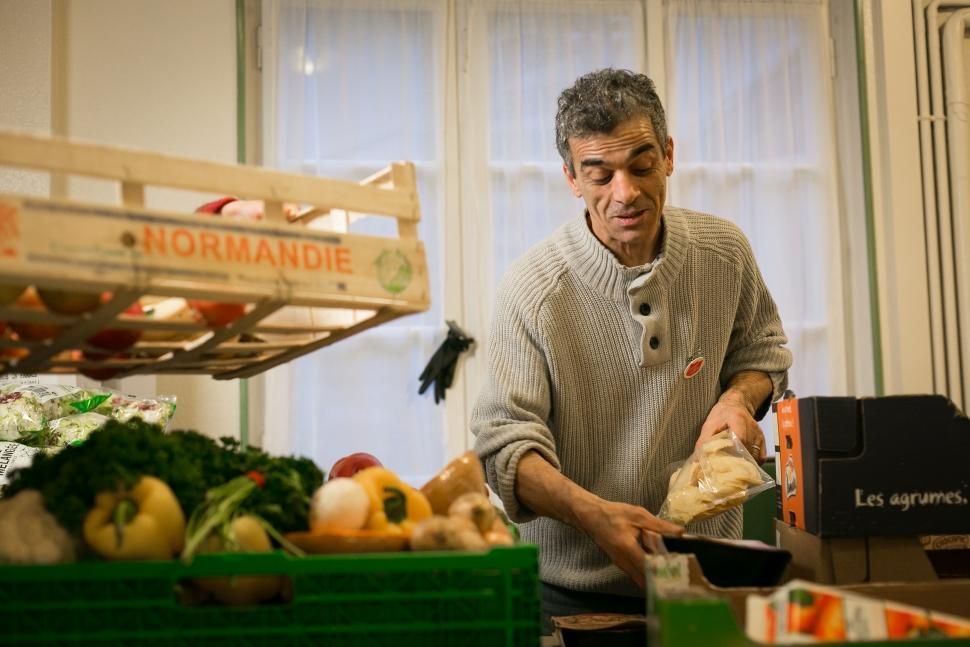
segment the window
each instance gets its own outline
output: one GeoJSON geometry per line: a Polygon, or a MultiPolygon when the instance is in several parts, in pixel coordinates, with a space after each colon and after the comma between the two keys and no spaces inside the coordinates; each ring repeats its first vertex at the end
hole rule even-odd
{"type": "MultiPolygon", "coordinates": [[[[285,1],[264,4],[265,165],[334,178],[360,180],[398,159],[415,163],[422,214],[418,235],[425,244],[431,282],[431,310],[402,318],[355,336],[273,371],[268,379],[273,399],[265,403],[271,419],[287,422],[266,430],[265,445],[269,448],[313,457],[325,470],[340,456],[359,451],[370,451],[409,482],[422,483],[445,463],[444,411],[429,398],[417,396],[417,375],[439,343],[443,317],[442,213],[443,209],[443,59],[445,52],[443,4],[432,0],[393,3],[355,0],[318,2],[285,1]]],[[[393,236],[397,226],[390,218],[364,218],[349,226],[350,232],[393,236]]]]}
{"type": "MultiPolygon", "coordinates": [[[[794,357],[789,386],[802,396],[845,392],[845,344],[842,333],[842,271],[836,195],[836,163],[829,53],[828,20],[824,3],[817,1],[709,1],[669,2],[667,19],[669,99],[667,103],[671,134],[675,140],[675,170],[671,184],[671,202],[736,221],[752,243],[761,271],[778,306],[794,357]]],[[[762,424],[771,445],[776,427],[771,415],[762,424]]]]}
{"type": "Polygon", "coordinates": [[[825,7],[820,0],[726,2],[638,0],[406,0],[282,0],[264,3],[264,165],[334,177],[360,179],[392,160],[407,159],[416,163],[422,207],[420,235],[426,247],[432,284],[432,309],[347,339],[271,372],[268,409],[280,411],[281,428],[267,429],[267,448],[310,455],[326,468],[343,453],[371,451],[412,483],[421,483],[466,445],[467,414],[483,378],[485,341],[495,287],[509,262],[583,208],[566,187],[554,139],[553,121],[558,93],[582,73],[609,65],[656,73],[676,144],[670,203],[732,218],[747,232],[782,314],[796,360],[791,383],[802,395],[829,393],[839,388],[840,298],[830,91],[825,7]],[[456,318],[478,341],[477,351],[464,362],[444,408],[417,394],[417,376],[444,336],[444,318],[456,318]],[[648,34],[665,34],[666,49],[647,42],[648,34]]]}

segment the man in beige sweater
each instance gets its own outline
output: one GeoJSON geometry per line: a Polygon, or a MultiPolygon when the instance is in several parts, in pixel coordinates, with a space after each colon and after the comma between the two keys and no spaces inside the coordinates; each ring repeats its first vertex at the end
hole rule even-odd
{"type": "MultiPolygon", "coordinates": [[[[488,347],[488,380],[473,410],[471,426],[490,484],[527,541],[538,544],[545,614],[559,615],[587,611],[643,612],[645,538],[649,532],[678,533],[683,529],[654,517],[666,495],[670,463],[686,459],[695,447],[725,427],[731,429],[757,457],[763,456],[764,437],[756,422],[785,388],[791,356],[778,314],[743,233],[728,220],[665,205],[667,178],[673,173],[674,145],[668,134],[663,109],[650,78],[627,71],[603,70],[585,75],[560,95],[555,131],[567,183],[575,196],[584,198],[586,210],[523,255],[509,268],[498,292],[488,347]]],[[[736,509],[689,527],[692,532],[739,538],[742,512],[736,509]]]]}

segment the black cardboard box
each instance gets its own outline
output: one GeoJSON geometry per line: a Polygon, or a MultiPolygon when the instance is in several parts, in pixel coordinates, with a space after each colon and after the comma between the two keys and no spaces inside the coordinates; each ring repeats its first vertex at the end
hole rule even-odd
{"type": "Polygon", "coordinates": [[[970,532],[970,421],[944,396],[893,396],[876,398],[816,397],[783,400],[776,403],[779,446],[778,482],[780,501],[779,517],[787,523],[822,537],[906,536],[970,532]]]}

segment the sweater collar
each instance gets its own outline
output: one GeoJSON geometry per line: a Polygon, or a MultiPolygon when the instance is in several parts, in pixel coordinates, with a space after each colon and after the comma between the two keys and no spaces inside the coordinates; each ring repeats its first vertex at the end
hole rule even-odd
{"type": "Polygon", "coordinates": [[[633,280],[647,273],[653,273],[650,282],[656,281],[661,286],[668,286],[679,273],[685,259],[690,237],[685,215],[681,209],[666,206],[662,214],[663,226],[663,240],[660,253],[653,262],[633,267],[624,266],[594,235],[588,226],[586,212],[566,224],[558,244],[569,266],[589,287],[618,302],[625,303],[628,297],[627,290],[633,280]]]}

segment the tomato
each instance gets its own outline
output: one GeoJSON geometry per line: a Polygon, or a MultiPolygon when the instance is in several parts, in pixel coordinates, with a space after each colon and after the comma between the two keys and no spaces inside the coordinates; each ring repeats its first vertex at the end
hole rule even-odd
{"type": "Polygon", "coordinates": [[[75,292],[42,288],[38,288],[37,292],[40,299],[47,308],[52,312],[69,315],[76,315],[94,310],[102,302],[99,294],[95,293],[75,292]]]}
{"type": "MultiPolygon", "coordinates": [[[[81,367],[77,371],[90,378],[99,381],[103,381],[113,378],[124,370],[123,367],[93,366],[81,367]]],[[[126,353],[111,354],[83,351],[76,357],[81,360],[92,361],[101,361],[106,359],[125,358],[130,356],[126,353]]]]}
{"type": "MultiPolygon", "coordinates": [[[[139,341],[142,335],[142,330],[131,328],[124,329],[104,329],[88,338],[87,342],[92,345],[105,350],[114,351],[121,351],[129,348],[139,341]]],[[[143,316],[144,312],[141,304],[137,301],[124,310],[123,314],[134,316],[143,316]]],[[[101,294],[101,300],[104,304],[112,299],[111,293],[106,293],[101,294]]]]}
{"type": "Polygon", "coordinates": [[[189,300],[190,305],[202,318],[209,327],[214,328],[221,328],[235,321],[244,315],[246,310],[246,304],[229,303],[201,300],[189,300]]]}
{"type": "MultiPolygon", "coordinates": [[[[26,341],[41,341],[55,337],[64,330],[63,326],[50,324],[10,321],[9,325],[17,334],[20,339],[26,341]]],[[[16,305],[25,309],[39,311],[46,311],[39,298],[37,292],[33,287],[29,287],[16,301],[16,305]]]]}
{"type": "Polygon", "coordinates": [[[338,459],[330,469],[328,480],[339,477],[349,477],[366,468],[375,466],[382,467],[382,463],[374,456],[368,453],[362,452],[358,452],[338,459]]]}
{"type": "MultiPolygon", "coordinates": [[[[26,348],[2,346],[4,347],[0,347],[0,359],[8,358],[15,359],[24,359],[29,353],[26,348]]],[[[0,338],[14,341],[18,341],[16,335],[13,331],[6,331],[5,335],[3,331],[5,325],[0,321],[0,338]]]]}

